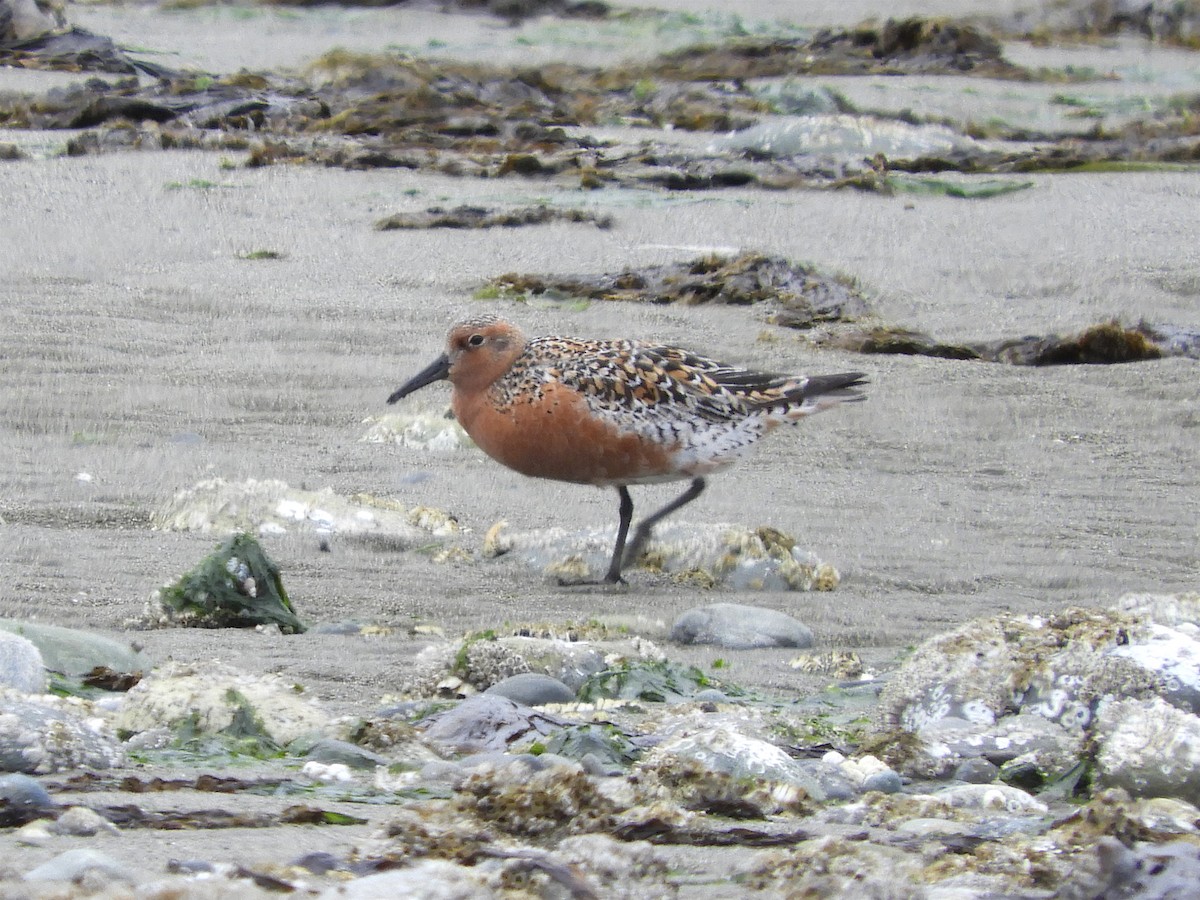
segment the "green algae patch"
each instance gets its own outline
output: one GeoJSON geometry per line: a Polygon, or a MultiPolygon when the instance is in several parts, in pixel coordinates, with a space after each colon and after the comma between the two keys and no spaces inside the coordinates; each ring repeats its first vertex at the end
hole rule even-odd
{"type": "Polygon", "coordinates": [[[234,756],[247,756],[258,759],[274,759],[285,755],[282,747],[271,736],[250,701],[235,689],[231,688],[226,691],[226,701],[232,709],[231,719],[228,725],[214,733],[205,728],[198,713],[194,713],[178,724],[175,729],[174,749],[215,757],[226,754],[234,756]]]}
{"type": "Polygon", "coordinates": [[[160,623],[196,627],[219,628],[277,625],[283,633],[302,634],[306,629],[295,613],[283,585],[279,568],[268,556],[254,537],[245,533],[238,533],[225,540],[193,570],[180,578],[175,584],[164,587],[156,595],[164,616],[160,623]]]}
{"type": "Polygon", "coordinates": [[[1033,181],[1018,181],[995,179],[976,181],[957,181],[928,177],[897,176],[891,175],[886,178],[886,185],[897,193],[933,196],[944,196],[961,199],[987,199],[1018,192],[1035,186],[1033,181]]]}
{"type": "Polygon", "coordinates": [[[656,703],[687,701],[703,690],[716,689],[729,696],[737,696],[744,692],[735,686],[721,682],[693,666],[685,666],[665,660],[661,661],[633,660],[618,665],[590,677],[577,694],[582,702],[593,702],[604,699],[630,700],[656,703]]]}

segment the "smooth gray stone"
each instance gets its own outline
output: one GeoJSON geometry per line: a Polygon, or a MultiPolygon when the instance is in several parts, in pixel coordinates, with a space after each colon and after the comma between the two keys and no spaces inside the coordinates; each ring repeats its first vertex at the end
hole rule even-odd
{"type": "Polygon", "coordinates": [[[575,700],[575,693],[566,685],[554,677],[538,673],[531,672],[514,675],[506,678],[486,689],[484,693],[502,696],[526,706],[538,706],[554,703],[567,703],[575,700]]]}
{"type": "Polygon", "coordinates": [[[110,880],[115,881],[119,880],[133,883],[137,881],[135,874],[125,865],[98,851],[84,848],[80,848],[67,851],[28,872],[23,876],[26,881],[75,881],[90,873],[99,873],[110,880]]]}
{"type": "Polygon", "coordinates": [[[0,686],[9,687],[26,694],[36,694],[45,693],[47,686],[46,670],[42,655],[34,643],[22,636],[6,631],[0,631],[0,686]]]}
{"type": "Polygon", "coordinates": [[[0,619],[0,629],[26,638],[38,648],[47,669],[69,676],[82,676],[97,666],[107,666],[118,672],[125,673],[151,669],[151,663],[127,644],[82,630],[11,619],[0,619]]]}
{"type": "Polygon", "coordinates": [[[56,806],[55,802],[39,781],[27,775],[19,773],[13,773],[0,776],[0,807],[4,810],[6,815],[21,814],[50,809],[56,806]]]}
{"type": "Polygon", "coordinates": [[[304,753],[306,759],[324,763],[340,763],[356,769],[372,770],[377,766],[386,766],[391,762],[387,757],[346,741],[329,738],[323,738],[313,743],[304,753]]]}
{"type": "Polygon", "coordinates": [[[789,615],[775,610],[740,604],[719,603],[691,609],[682,614],[673,625],[670,635],[671,639],[684,644],[711,644],[730,649],[753,649],[775,647],[807,648],[813,645],[813,636],[810,629],[789,615]]]}

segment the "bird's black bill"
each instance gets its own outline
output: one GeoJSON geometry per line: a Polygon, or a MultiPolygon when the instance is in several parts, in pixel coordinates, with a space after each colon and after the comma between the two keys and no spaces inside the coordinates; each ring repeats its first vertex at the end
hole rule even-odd
{"type": "Polygon", "coordinates": [[[443,354],[431,364],[390,395],[387,402],[392,404],[425,386],[437,381],[445,379],[449,376],[450,362],[448,355],[443,354]]]}

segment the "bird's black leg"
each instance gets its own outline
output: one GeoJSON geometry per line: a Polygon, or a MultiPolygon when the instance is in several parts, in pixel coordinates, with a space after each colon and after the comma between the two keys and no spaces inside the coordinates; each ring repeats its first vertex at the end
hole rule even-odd
{"type": "MultiPolygon", "coordinates": [[[[625,550],[623,558],[619,560],[615,557],[609,575],[613,575],[613,569],[617,569],[618,577],[620,568],[636,559],[650,535],[654,526],[664,518],[697,498],[706,486],[705,478],[697,477],[683,494],[640,522],[631,542],[625,550]]],[[[630,516],[632,513],[632,504],[630,503],[630,516]]],[[[622,542],[618,542],[619,551],[622,542]]]]}
{"type": "Polygon", "coordinates": [[[633,502],[626,486],[618,484],[617,489],[620,495],[619,520],[615,546],[609,569],[604,579],[605,583],[615,584],[621,582],[621,571],[623,563],[625,544],[632,518],[633,510],[633,502]]]}

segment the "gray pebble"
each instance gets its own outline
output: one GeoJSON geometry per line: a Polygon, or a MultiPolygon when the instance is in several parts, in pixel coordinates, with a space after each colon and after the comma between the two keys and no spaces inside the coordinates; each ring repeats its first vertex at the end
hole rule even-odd
{"type": "Polygon", "coordinates": [[[67,851],[26,873],[23,878],[28,881],[76,881],[89,874],[99,875],[112,881],[136,882],[136,876],[128,867],[105,854],[95,850],[81,848],[67,851]]]}
{"type": "Polygon", "coordinates": [[[320,738],[304,751],[305,759],[326,763],[340,763],[355,769],[372,770],[377,766],[387,766],[390,761],[384,756],[349,742],[330,738],[320,738]]]}
{"type": "Polygon", "coordinates": [[[791,616],[775,610],[740,604],[719,603],[691,609],[681,615],[673,625],[670,635],[671,639],[684,644],[711,644],[728,649],[753,649],[773,647],[789,647],[806,648],[813,645],[813,636],[811,630],[791,616]]]}
{"type": "Polygon", "coordinates": [[[5,818],[13,817],[23,821],[40,811],[52,809],[56,804],[44,787],[35,779],[27,775],[16,773],[0,776],[0,807],[4,810],[5,818]]]}
{"type": "Polygon", "coordinates": [[[986,784],[995,781],[999,775],[999,770],[997,766],[982,757],[975,757],[963,761],[954,772],[954,779],[973,784],[986,784]]]}
{"type": "Polygon", "coordinates": [[[45,692],[47,683],[45,667],[41,653],[33,643],[24,637],[5,631],[0,631],[0,686],[9,687],[26,694],[37,694],[45,692]]]}
{"type": "Polygon", "coordinates": [[[486,689],[484,693],[502,696],[526,706],[539,706],[554,703],[568,703],[575,699],[574,692],[562,682],[550,676],[533,672],[529,672],[510,676],[486,689]]]}
{"type": "Polygon", "coordinates": [[[865,778],[861,786],[862,792],[877,791],[887,794],[899,793],[903,786],[902,778],[895,772],[889,770],[874,773],[865,778]]]}
{"type": "Polygon", "coordinates": [[[30,641],[37,647],[46,668],[72,676],[79,676],[87,673],[97,666],[106,666],[117,672],[131,672],[150,669],[150,663],[141,654],[134,651],[128,644],[84,630],[13,619],[0,619],[0,631],[16,634],[30,641]]]}

